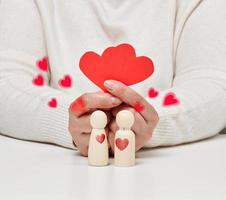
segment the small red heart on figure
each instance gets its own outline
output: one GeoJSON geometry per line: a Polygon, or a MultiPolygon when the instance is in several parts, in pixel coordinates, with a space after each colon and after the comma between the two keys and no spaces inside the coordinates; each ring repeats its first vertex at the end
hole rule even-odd
{"type": "Polygon", "coordinates": [[[43,71],[47,71],[48,69],[48,57],[44,57],[43,59],[37,61],[37,65],[39,68],[40,69],[43,71]]]}
{"type": "Polygon", "coordinates": [[[150,88],[148,92],[148,96],[151,98],[154,98],[158,96],[158,91],[153,88],[150,88]]]}
{"type": "Polygon", "coordinates": [[[81,57],[79,65],[81,70],[92,82],[106,92],[106,88],[104,86],[104,81],[109,79],[113,80],[117,80],[122,82],[128,86],[134,84],[138,83],[146,79],[151,76],[154,71],[154,66],[152,60],[149,58],[144,56],[136,57],[135,49],[131,45],[127,44],[122,44],[115,47],[110,47],[106,49],[101,56],[94,52],[87,52],[81,57]]]}
{"type": "Polygon", "coordinates": [[[56,98],[52,98],[48,103],[48,106],[52,108],[56,108],[57,106],[57,102],[56,98]]]}
{"type": "Polygon", "coordinates": [[[40,75],[36,76],[33,80],[33,84],[37,86],[43,86],[44,84],[44,79],[42,75],[40,75]]]}
{"type": "Polygon", "coordinates": [[[102,144],[104,142],[105,138],[105,134],[100,134],[102,135],[97,135],[96,138],[97,141],[102,144]]]}
{"type": "Polygon", "coordinates": [[[124,151],[122,150],[126,149],[127,145],[128,147],[129,141],[129,140],[125,138],[126,139],[117,138],[115,141],[115,143],[119,150],[124,151]]]}
{"type": "Polygon", "coordinates": [[[163,106],[166,106],[175,105],[179,104],[179,100],[177,98],[174,93],[168,93],[165,97],[163,102],[163,106]]]}
{"type": "Polygon", "coordinates": [[[60,79],[59,81],[59,85],[63,87],[67,88],[71,87],[72,83],[72,80],[70,76],[69,75],[65,75],[64,78],[60,79]]]}

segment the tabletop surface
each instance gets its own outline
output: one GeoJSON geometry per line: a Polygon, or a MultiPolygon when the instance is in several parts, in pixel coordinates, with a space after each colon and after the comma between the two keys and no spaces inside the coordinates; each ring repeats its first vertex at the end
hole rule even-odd
{"type": "Polygon", "coordinates": [[[92,200],[106,200],[110,199],[115,200],[119,199],[128,200],[172,200],[210,200],[226,200],[226,135],[219,135],[219,136],[196,143],[167,148],[145,149],[137,153],[136,166],[128,168],[116,167],[112,164],[114,159],[109,160],[111,164],[105,167],[92,167],[87,165],[87,158],[81,157],[78,152],[52,145],[23,141],[1,136],[0,137],[0,199],[5,200],[11,199],[22,200],[31,200],[35,199],[50,200],[52,199],[73,200],[87,199],[92,200]]]}

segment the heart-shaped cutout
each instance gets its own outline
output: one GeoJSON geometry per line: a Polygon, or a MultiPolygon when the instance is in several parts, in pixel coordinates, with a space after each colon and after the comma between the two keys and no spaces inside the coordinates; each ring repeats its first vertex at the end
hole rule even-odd
{"type": "Polygon", "coordinates": [[[48,57],[44,57],[43,59],[37,61],[37,65],[39,68],[40,69],[43,71],[47,71],[48,69],[48,57]]]}
{"type": "Polygon", "coordinates": [[[125,149],[126,149],[127,145],[128,147],[129,141],[129,140],[125,138],[124,139],[118,138],[115,140],[115,143],[118,149],[122,151],[125,149]]]}
{"type": "Polygon", "coordinates": [[[101,56],[96,53],[91,51],[86,53],[81,57],[79,65],[82,72],[96,85],[104,91],[106,91],[104,84],[104,80],[117,80],[122,82],[128,86],[138,83],[146,79],[151,76],[154,71],[154,66],[152,60],[149,58],[144,56],[136,57],[135,49],[131,45],[127,44],[122,44],[115,47],[110,47],[105,50],[101,56]]]}
{"type": "Polygon", "coordinates": [[[43,86],[44,84],[44,79],[42,75],[37,75],[33,80],[33,84],[37,86],[43,86]]]}
{"type": "Polygon", "coordinates": [[[153,88],[150,88],[148,92],[148,96],[151,98],[153,98],[157,97],[159,93],[158,92],[158,91],[153,88]]]}
{"type": "Polygon", "coordinates": [[[97,141],[102,144],[104,142],[105,138],[105,134],[100,134],[102,135],[97,135],[96,138],[97,141]]]}
{"type": "Polygon", "coordinates": [[[59,85],[62,87],[68,88],[71,87],[72,83],[72,79],[71,79],[70,75],[66,75],[61,79],[59,81],[59,85]]]}
{"type": "Polygon", "coordinates": [[[52,108],[56,108],[57,106],[57,102],[56,98],[52,98],[48,103],[48,106],[52,108]]]}
{"type": "Polygon", "coordinates": [[[163,106],[168,106],[175,105],[179,104],[179,101],[174,93],[170,92],[172,93],[168,93],[165,97],[163,102],[163,106]]]}

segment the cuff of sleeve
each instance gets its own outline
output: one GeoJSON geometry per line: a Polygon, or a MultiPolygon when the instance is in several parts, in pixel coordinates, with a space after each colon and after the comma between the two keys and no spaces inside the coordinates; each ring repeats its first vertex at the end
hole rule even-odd
{"type": "Polygon", "coordinates": [[[181,109],[180,106],[163,107],[162,103],[163,97],[163,93],[160,97],[153,99],[146,99],[154,108],[155,109],[159,116],[159,121],[153,132],[152,137],[147,143],[145,147],[151,148],[149,147],[168,146],[174,145],[179,144],[182,138],[178,138],[177,130],[175,130],[175,123],[178,123],[177,119],[178,117],[179,110],[181,109]]]}
{"type": "Polygon", "coordinates": [[[41,128],[40,126],[42,136],[44,137],[46,142],[56,144],[65,147],[73,149],[76,149],[73,143],[73,140],[71,135],[69,131],[68,130],[68,124],[69,118],[68,109],[71,103],[73,102],[74,98],[66,95],[61,97],[57,97],[57,106],[56,108],[52,108],[48,106],[48,102],[45,102],[43,106],[42,105],[41,120],[41,128]]]}
{"type": "Polygon", "coordinates": [[[169,146],[174,145],[178,143],[179,143],[178,140],[177,135],[175,135],[175,131],[174,128],[169,120],[165,117],[160,117],[159,120],[159,122],[155,128],[152,134],[152,136],[150,140],[149,140],[145,146],[146,147],[152,147],[165,146],[169,146]]]}

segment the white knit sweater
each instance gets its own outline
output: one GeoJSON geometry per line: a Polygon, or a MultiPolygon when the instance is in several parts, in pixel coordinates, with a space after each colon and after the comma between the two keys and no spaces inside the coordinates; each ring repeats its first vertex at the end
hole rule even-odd
{"type": "Polygon", "coordinates": [[[79,69],[79,59],[86,51],[94,51],[100,55],[108,47],[124,43],[129,43],[135,48],[137,56],[142,55],[150,57],[155,64],[155,73],[145,81],[129,86],[146,98],[159,114],[160,120],[147,147],[173,145],[202,139],[215,135],[226,126],[226,28],[225,24],[226,14],[226,0],[100,0],[2,0],[0,11],[0,133],[22,139],[52,143],[72,148],[72,139],[68,131],[68,107],[73,100],[85,92],[93,92],[101,90],[89,80],[79,69]],[[165,95],[172,91],[179,100],[180,104],[166,107],[162,104],[165,95]],[[38,68],[37,61],[48,55],[50,67],[48,73],[38,68]],[[67,74],[72,77],[72,87],[68,88],[62,87],[58,81],[67,74]],[[46,83],[42,86],[33,85],[33,80],[39,74],[43,74],[46,83]],[[148,93],[150,88],[154,88],[160,93],[156,98],[149,98],[148,93]],[[57,102],[56,108],[50,108],[48,103],[54,97],[57,102]]]}

